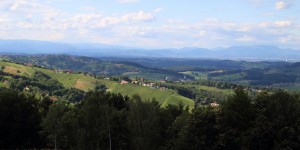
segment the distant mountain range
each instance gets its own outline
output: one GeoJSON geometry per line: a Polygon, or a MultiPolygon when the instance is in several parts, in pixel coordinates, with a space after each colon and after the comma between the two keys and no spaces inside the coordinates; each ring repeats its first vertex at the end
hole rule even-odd
{"type": "Polygon", "coordinates": [[[119,46],[101,44],[85,43],[74,44],[72,43],[64,43],[43,41],[27,40],[0,40],[0,53],[5,54],[7,53],[12,54],[66,54],[99,57],[161,57],[176,58],[206,58],[221,59],[244,60],[292,60],[296,61],[300,60],[300,50],[284,49],[279,48],[275,46],[264,45],[246,46],[235,46],[226,48],[210,49],[200,48],[196,48],[164,49],[152,49],[134,48],[119,46]]]}

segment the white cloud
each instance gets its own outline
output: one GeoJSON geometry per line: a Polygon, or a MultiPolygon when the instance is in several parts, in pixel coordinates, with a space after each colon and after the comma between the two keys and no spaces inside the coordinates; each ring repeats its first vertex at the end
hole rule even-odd
{"type": "Polygon", "coordinates": [[[230,31],[231,30],[236,29],[237,25],[234,23],[230,22],[227,22],[223,23],[223,28],[226,30],[230,31]]]}
{"type": "Polygon", "coordinates": [[[269,27],[270,25],[270,23],[268,22],[262,22],[258,24],[258,27],[263,28],[269,27]]]}
{"type": "Polygon", "coordinates": [[[275,21],[274,23],[276,28],[277,27],[287,27],[292,25],[292,21],[284,20],[282,21],[275,21]]]}
{"type": "Polygon", "coordinates": [[[142,26],[144,27],[138,26],[124,26],[120,27],[116,27],[111,30],[117,35],[120,36],[126,36],[124,37],[128,36],[131,37],[129,36],[139,35],[143,36],[144,35],[148,32],[153,32],[154,29],[150,27],[148,27],[142,26]]]}
{"type": "Polygon", "coordinates": [[[60,30],[77,29],[81,30],[88,29],[100,29],[110,27],[113,25],[121,24],[124,23],[128,24],[141,23],[151,21],[154,17],[155,16],[151,13],[146,12],[142,11],[136,11],[138,12],[134,12],[125,14],[118,16],[106,16],[102,14],[98,13],[87,13],[71,15],[68,15],[65,17],[70,19],[60,18],[59,18],[57,13],[49,14],[45,14],[43,20],[39,20],[38,27],[40,28],[47,29],[60,30]]]}
{"type": "MultiPolygon", "coordinates": [[[[35,0],[2,0],[0,4],[0,38],[4,38],[17,39],[17,38],[47,40],[60,40],[76,42],[94,42],[132,46],[166,47],[197,46],[211,47],[238,44],[243,44],[247,42],[254,43],[272,44],[277,43],[294,43],[295,46],[300,45],[295,42],[299,42],[299,32],[300,26],[296,19],[290,18],[285,20],[269,21],[265,21],[258,23],[242,23],[235,21],[222,20],[214,18],[208,18],[195,22],[180,20],[176,17],[167,19],[163,22],[156,22],[155,18],[163,9],[158,7],[149,11],[140,10],[135,12],[112,14],[99,13],[94,7],[82,7],[78,13],[74,13],[55,9],[46,3],[35,0]]],[[[280,9],[287,7],[287,1],[285,1],[284,6],[280,6],[280,9]]]]}
{"type": "Polygon", "coordinates": [[[126,14],[121,17],[121,20],[126,22],[137,21],[149,21],[153,19],[154,17],[155,16],[151,13],[147,13],[143,11],[140,10],[140,11],[132,13],[126,14]]]}
{"type": "Polygon", "coordinates": [[[94,7],[89,6],[87,7],[82,7],[81,10],[85,11],[92,12],[96,11],[96,8],[94,7]]]}
{"type": "Polygon", "coordinates": [[[299,46],[300,41],[300,37],[298,36],[290,35],[286,35],[288,36],[280,37],[278,38],[278,42],[285,43],[297,43],[299,46]]]}
{"type": "Polygon", "coordinates": [[[242,26],[236,29],[237,31],[242,32],[248,32],[253,28],[250,26],[245,26],[247,25],[243,26],[242,26]]]}
{"type": "Polygon", "coordinates": [[[152,12],[156,13],[160,12],[164,9],[160,7],[153,10],[155,11],[152,12]]]}
{"type": "MultiPolygon", "coordinates": [[[[13,1],[9,0],[2,0],[0,4],[0,38],[9,39],[20,39],[47,40],[62,40],[82,42],[84,39],[87,42],[107,42],[107,43],[120,41],[119,35],[111,36],[112,33],[111,28],[116,25],[119,24],[131,26],[137,24],[141,24],[146,23],[154,19],[154,13],[159,11],[159,9],[150,12],[146,12],[142,10],[123,14],[106,15],[99,13],[90,8],[82,9],[82,12],[91,12],[89,13],[82,13],[76,14],[62,11],[49,6],[35,0],[17,0],[13,1]]],[[[130,29],[128,34],[137,35],[143,35],[147,33],[147,29],[130,29]]]]}
{"type": "Polygon", "coordinates": [[[94,23],[89,23],[89,25],[90,27],[95,29],[98,28],[104,28],[109,26],[112,25],[120,23],[121,21],[119,18],[115,17],[106,17],[102,18],[98,20],[94,23]]]}
{"type": "Polygon", "coordinates": [[[85,24],[91,21],[96,20],[102,19],[104,17],[100,14],[79,14],[72,16],[70,20],[72,22],[78,23],[81,24],[85,24]]]}
{"type": "MultiPolygon", "coordinates": [[[[179,20],[171,20],[167,20],[167,24],[156,27],[150,24],[146,27],[142,26],[144,25],[128,26],[123,28],[122,25],[112,27],[113,35],[119,37],[119,42],[123,43],[126,45],[132,45],[145,47],[146,46],[153,47],[154,44],[157,47],[184,47],[188,45],[207,47],[211,47],[228,45],[243,44],[247,43],[258,44],[273,44],[279,42],[278,37],[287,37],[292,34],[293,35],[295,33],[290,33],[290,31],[296,30],[297,26],[293,26],[293,22],[289,23],[282,21],[278,21],[276,26],[275,22],[247,23],[226,22],[215,19],[205,19],[199,22],[195,23],[191,23],[179,20]],[[278,26],[287,27],[283,30],[278,26]],[[134,41],[140,41],[138,42],[132,42],[134,41]],[[152,45],[148,44],[152,43],[152,45]],[[166,42],[159,42],[164,41],[166,42]]],[[[288,39],[282,39],[283,41],[288,39]]]]}
{"type": "Polygon", "coordinates": [[[43,7],[40,5],[40,4],[32,2],[33,1],[25,0],[17,0],[15,1],[11,4],[9,9],[12,11],[16,11],[22,9],[35,9],[43,7]]]}
{"type": "Polygon", "coordinates": [[[286,3],[283,1],[278,1],[280,2],[276,2],[275,7],[275,9],[279,10],[286,9],[290,8],[291,5],[286,3]]]}
{"type": "Polygon", "coordinates": [[[239,37],[235,39],[236,41],[241,42],[251,42],[256,40],[256,38],[251,36],[245,35],[241,36],[243,37],[239,37]]]}
{"type": "Polygon", "coordinates": [[[194,34],[194,36],[199,38],[200,37],[204,37],[205,36],[207,32],[204,30],[199,31],[198,33],[194,34]]]}
{"type": "Polygon", "coordinates": [[[25,28],[29,29],[27,28],[32,28],[35,26],[31,23],[25,22],[19,22],[18,25],[19,27],[27,29],[25,28]]]}
{"type": "Polygon", "coordinates": [[[55,18],[56,16],[60,15],[60,12],[56,9],[50,7],[46,5],[43,5],[35,0],[17,0],[13,1],[9,0],[3,0],[2,2],[1,0],[0,7],[1,13],[6,15],[9,16],[10,20],[26,20],[24,19],[31,20],[38,20],[42,18],[50,20],[55,18]]]}
{"type": "Polygon", "coordinates": [[[118,3],[124,3],[122,4],[127,3],[135,3],[140,1],[138,0],[117,0],[118,3]]]}
{"type": "Polygon", "coordinates": [[[166,21],[168,22],[167,23],[173,24],[184,23],[184,21],[182,20],[170,19],[166,21]]]}
{"type": "Polygon", "coordinates": [[[117,16],[112,17],[110,16],[101,18],[101,19],[95,20],[97,21],[96,23],[91,25],[93,29],[94,28],[104,28],[109,26],[112,25],[123,23],[127,23],[127,24],[139,22],[147,22],[153,20],[154,16],[152,13],[148,13],[143,11],[140,11],[136,12],[125,14],[121,16],[117,16]]]}

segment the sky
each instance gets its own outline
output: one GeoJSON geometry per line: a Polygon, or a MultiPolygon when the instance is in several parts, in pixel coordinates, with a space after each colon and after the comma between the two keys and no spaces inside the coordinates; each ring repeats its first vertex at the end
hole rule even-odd
{"type": "Polygon", "coordinates": [[[96,43],[134,47],[149,48],[172,48],[193,47],[212,48],[247,45],[274,45],[283,48],[300,49],[300,0],[0,0],[0,39],[23,39],[78,43],[96,43]]]}

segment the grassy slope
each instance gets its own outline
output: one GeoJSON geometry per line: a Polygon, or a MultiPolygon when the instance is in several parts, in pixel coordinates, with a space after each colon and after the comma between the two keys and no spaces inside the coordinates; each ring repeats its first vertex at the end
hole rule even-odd
{"type": "Polygon", "coordinates": [[[0,82],[0,87],[6,87],[6,85],[2,82],[0,82]]]}
{"type": "Polygon", "coordinates": [[[131,95],[138,94],[144,98],[142,99],[150,100],[153,98],[163,105],[172,104],[178,104],[180,101],[185,105],[193,106],[194,104],[192,100],[184,97],[180,95],[178,95],[175,91],[171,90],[166,90],[162,91],[157,89],[152,89],[148,87],[144,87],[136,85],[132,85],[126,84],[128,85],[122,85],[118,84],[118,85],[111,89],[112,92],[125,94],[127,95],[131,95]]]}
{"type": "Polygon", "coordinates": [[[160,80],[164,80],[168,75],[158,73],[138,72],[128,72],[124,73],[121,75],[128,76],[133,79],[137,78],[135,77],[149,79],[158,81],[160,80]]]}
{"type": "Polygon", "coordinates": [[[156,89],[152,89],[148,87],[144,87],[133,85],[122,85],[115,82],[104,80],[96,79],[92,77],[86,76],[82,74],[75,74],[57,73],[52,70],[42,69],[43,68],[30,67],[12,63],[4,62],[0,62],[0,65],[5,67],[4,71],[9,73],[14,74],[30,77],[36,70],[41,71],[45,73],[51,77],[51,78],[56,79],[61,83],[67,88],[72,88],[72,87],[80,89],[86,91],[94,89],[97,84],[103,84],[107,86],[111,92],[116,93],[120,93],[124,95],[132,96],[134,94],[139,94],[143,100],[150,100],[154,97],[162,106],[166,106],[168,104],[177,104],[181,102],[186,106],[194,107],[194,104],[192,100],[182,96],[178,95],[175,91],[171,90],[167,90],[163,91],[156,89]]]}
{"type": "MultiPolygon", "coordinates": [[[[221,89],[214,87],[205,86],[201,85],[202,86],[196,86],[196,88],[200,90],[200,89],[205,90],[211,92],[216,92],[221,93],[226,95],[230,95],[234,94],[233,90],[229,89],[221,89]]],[[[193,84],[192,86],[194,86],[193,84]]]]}

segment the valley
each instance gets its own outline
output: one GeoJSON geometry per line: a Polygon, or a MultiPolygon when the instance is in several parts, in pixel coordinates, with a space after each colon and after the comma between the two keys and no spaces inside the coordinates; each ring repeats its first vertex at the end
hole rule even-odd
{"type": "MultiPolygon", "coordinates": [[[[221,150],[232,146],[228,144],[220,144],[229,139],[238,139],[246,137],[250,145],[239,142],[234,143],[246,147],[252,147],[256,145],[256,141],[265,141],[264,138],[254,136],[264,134],[261,128],[274,132],[275,136],[266,139],[282,144],[278,139],[282,137],[281,132],[287,129],[295,131],[286,134],[295,137],[299,135],[297,130],[300,108],[299,102],[300,66],[298,62],[280,61],[251,61],[184,58],[131,57],[93,57],[59,54],[1,54],[0,59],[0,127],[10,130],[0,130],[0,145],[9,148],[55,147],[66,149],[105,149],[109,147],[116,147],[122,149],[140,148],[147,149],[186,149],[186,145],[191,145],[202,147],[210,147],[210,145],[192,141],[200,135],[206,137],[201,140],[217,145],[221,150]],[[145,146],[132,142],[140,138],[149,145],[145,146]],[[7,137],[2,135],[15,135],[26,138],[7,137]],[[241,135],[231,135],[233,131],[241,135]],[[109,140],[113,145],[108,145],[109,140]],[[9,128],[6,124],[10,124],[9,128]]],[[[266,144],[272,147],[274,144],[266,144]]],[[[266,146],[263,142],[261,146],[266,146]]]]}
{"type": "MultiPolygon", "coordinates": [[[[96,58],[66,55],[3,55],[1,64],[3,71],[12,75],[23,76],[29,78],[37,72],[41,72],[62,84],[65,88],[69,89],[74,88],[86,92],[93,90],[99,87],[103,88],[110,92],[131,96],[137,94],[141,96],[143,100],[150,100],[155,99],[163,106],[170,104],[175,105],[181,103],[185,106],[193,108],[195,104],[200,105],[208,105],[214,102],[221,102],[227,99],[227,97],[234,94],[233,90],[239,86],[244,86],[244,89],[254,96],[258,94],[262,90],[270,92],[278,90],[282,88],[288,91],[295,91],[299,90],[298,83],[300,76],[297,71],[298,63],[276,62],[254,62],[221,60],[181,59],[171,59],[151,58],[145,59],[139,58],[135,59],[127,58],[96,58]]],[[[5,86],[4,79],[1,85],[5,86]]]]}
{"type": "Polygon", "coordinates": [[[299,17],[300,3],[296,0],[226,0],[221,1],[181,0],[164,1],[160,0],[1,0],[0,5],[0,150],[157,150],[300,150],[300,21],[299,17]]]}

